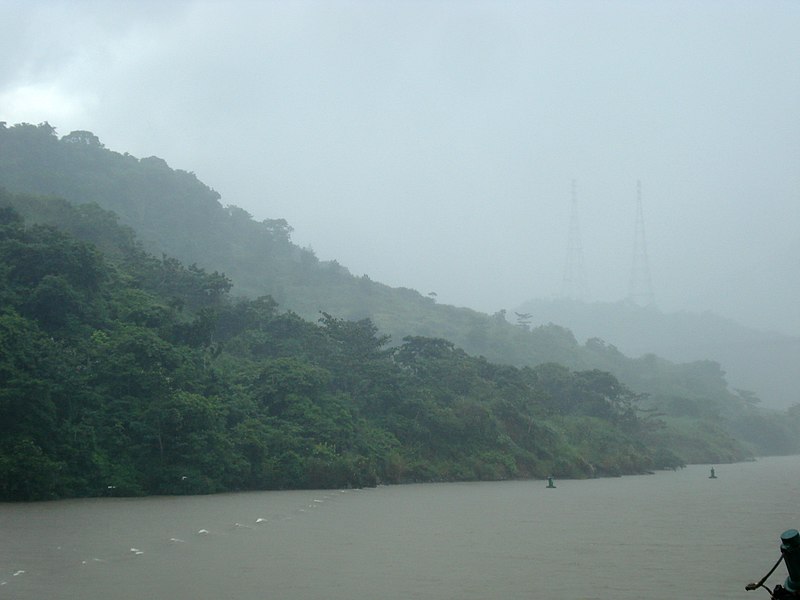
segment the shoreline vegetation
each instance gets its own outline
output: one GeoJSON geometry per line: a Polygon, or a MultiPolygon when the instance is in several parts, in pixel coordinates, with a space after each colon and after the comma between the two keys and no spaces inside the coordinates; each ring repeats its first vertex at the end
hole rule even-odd
{"type": "Polygon", "coordinates": [[[290,242],[291,227],[281,219],[258,222],[237,207],[221,207],[219,196],[188,173],[171,170],[161,158],[138,159],[106,150],[90,132],[74,132],[59,139],[50,125],[0,125],[0,500],[35,500],[76,497],[199,494],[229,491],[358,487],[402,483],[546,478],[567,479],[638,474],[696,463],[732,463],[761,455],[798,453],[799,407],[781,413],[758,408],[751,395],[730,391],[719,365],[708,360],[678,365],[651,355],[632,360],[601,339],[579,345],[569,331],[553,324],[532,328],[509,324],[504,314],[488,315],[441,305],[411,290],[395,289],[352,275],[338,264],[322,262],[290,242]]]}

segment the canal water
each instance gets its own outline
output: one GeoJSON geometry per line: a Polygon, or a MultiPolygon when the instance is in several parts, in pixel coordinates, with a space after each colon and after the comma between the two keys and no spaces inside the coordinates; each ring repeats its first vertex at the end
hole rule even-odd
{"type": "MultiPolygon", "coordinates": [[[[709,479],[710,464],[643,476],[560,482],[551,490],[545,481],[388,486],[372,489],[242,493],[195,497],[157,497],[138,499],[99,499],[0,505],[0,599],[163,600],[334,600],[595,599],[708,599],[768,598],[763,590],[745,592],[744,585],[763,576],[778,558],[781,532],[800,527],[800,457],[779,457],[732,465],[715,465],[716,479],[709,479]]],[[[783,566],[767,581],[770,587],[787,577],[783,566]]]]}

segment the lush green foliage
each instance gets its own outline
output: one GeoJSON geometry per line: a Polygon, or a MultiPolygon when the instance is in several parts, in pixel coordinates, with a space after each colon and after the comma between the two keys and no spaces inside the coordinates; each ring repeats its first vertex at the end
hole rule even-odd
{"type": "Polygon", "coordinates": [[[562,298],[529,300],[517,308],[522,315],[529,314],[535,322],[555,322],[572,330],[577,338],[584,340],[595,337],[610,341],[627,356],[637,356],[652,353],[675,362],[688,362],[709,358],[721,364],[728,384],[733,388],[743,388],[750,391],[766,405],[789,405],[800,401],[800,373],[790,365],[800,365],[800,337],[756,330],[709,312],[700,313],[682,312],[665,313],[652,306],[643,307],[627,301],[611,302],[583,302],[562,298]]]}
{"type": "MultiPolygon", "coordinates": [[[[57,138],[54,128],[46,124],[0,126],[0,185],[13,192],[61,197],[79,205],[79,218],[72,217],[62,201],[41,202],[31,198],[17,208],[29,222],[58,224],[107,253],[114,252],[113,240],[101,239],[103,219],[115,220],[97,206],[116,212],[121,222],[135,230],[145,249],[157,256],[167,255],[210,271],[224,272],[239,294],[253,298],[269,295],[284,307],[313,322],[321,310],[339,318],[358,321],[367,318],[398,344],[406,336],[445,338],[474,356],[483,356],[493,362],[523,367],[552,362],[577,370],[607,370],[633,390],[649,395],[648,406],[666,414],[682,410],[678,404],[697,403],[704,418],[718,418],[723,429],[741,435],[744,429],[737,425],[755,413],[773,423],[781,420],[756,410],[729,389],[718,365],[711,363],[674,364],[651,355],[634,361],[599,339],[580,345],[569,330],[554,324],[536,327],[511,324],[504,310],[490,316],[467,309],[435,304],[433,298],[405,288],[391,288],[364,277],[354,277],[339,263],[319,261],[312,252],[290,243],[291,227],[282,219],[254,220],[247,212],[234,206],[221,206],[219,195],[188,172],[170,169],[163,160],[153,157],[140,159],[108,150],[91,132],[79,131],[57,138]]],[[[752,434],[748,438],[760,452],[797,452],[796,431],[784,427],[784,434],[767,440],[752,434]],[[778,448],[775,439],[787,441],[778,448]]],[[[120,235],[132,237],[130,230],[120,235]]]]}
{"type": "Polygon", "coordinates": [[[258,222],[238,207],[221,207],[218,195],[188,173],[171,170],[160,158],[138,159],[106,150],[90,132],[76,132],[59,139],[47,124],[0,127],[0,184],[16,193],[0,192],[3,221],[0,246],[0,498],[42,498],[76,495],[210,492],[215,490],[357,485],[385,482],[630,473],[692,461],[741,460],[749,451],[731,437],[732,430],[762,452],[765,434],[776,452],[796,451],[797,413],[780,417],[754,410],[746,397],[730,392],[716,363],[673,364],[651,355],[633,361],[598,339],[579,345],[569,330],[553,325],[531,329],[509,324],[503,312],[490,316],[438,304],[412,290],[395,289],[352,275],[336,263],[325,263],[290,242],[291,227],[281,219],[258,222]],[[250,299],[229,296],[233,288],[250,299]]]}
{"type": "Polygon", "coordinates": [[[609,374],[596,371],[575,372],[552,364],[522,370],[473,357],[441,338],[409,337],[393,348],[370,320],[347,321],[322,312],[317,324],[280,310],[271,298],[230,299],[226,277],[145,254],[125,231],[99,210],[56,203],[66,227],[74,230],[90,220],[99,239],[116,242],[114,251],[103,255],[95,247],[49,226],[26,226],[10,205],[47,206],[47,201],[1,193],[0,198],[0,299],[0,497],[10,500],[80,495],[209,492],[222,490],[361,485],[390,482],[537,476],[577,476],[645,470],[679,463],[673,456],[660,462],[648,440],[656,424],[636,414],[639,398],[609,374]]]}

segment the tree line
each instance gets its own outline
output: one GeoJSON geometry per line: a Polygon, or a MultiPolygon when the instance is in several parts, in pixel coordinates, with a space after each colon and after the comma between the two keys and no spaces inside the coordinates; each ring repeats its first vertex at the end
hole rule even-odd
{"type": "Polygon", "coordinates": [[[173,169],[157,157],[140,159],[108,150],[92,132],[77,131],[58,138],[52,125],[0,125],[0,203],[9,211],[4,217],[0,314],[12,320],[3,326],[0,416],[0,483],[3,497],[57,497],[73,495],[167,493],[458,479],[631,473],[684,463],[734,461],[757,454],[798,452],[799,410],[776,413],[757,408],[745,392],[731,392],[719,364],[707,360],[679,365],[650,354],[633,360],[599,338],[579,344],[570,330],[556,325],[509,324],[503,310],[492,316],[444,305],[407,288],[391,288],[365,277],[355,277],[335,261],[322,261],[291,242],[291,227],[283,218],[257,221],[242,208],[220,205],[220,195],[189,173],[173,169]]]}
{"type": "Polygon", "coordinates": [[[231,296],[231,282],[225,275],[145,252],[130,231],[100,207],[0,192],[0,499],[27,500],[78,496],[201,493],[228,490],[358,486],[397,482],[620,474],[681,465],[659,421],[637,410],[642,398],[605,371],[576,371],[551,363],[522,368],[498,364],[470,355],[442,338],[409,336],[394,346],[370,319],[347,320],[322,312],[315,323],[283,309],[268,295],[252,299],[231,296]],[[58,212],[62,228],[25,223],[15,206],[58,212]],[[85,231],[92,241],[79,240],[68,231],[85,231]]]}

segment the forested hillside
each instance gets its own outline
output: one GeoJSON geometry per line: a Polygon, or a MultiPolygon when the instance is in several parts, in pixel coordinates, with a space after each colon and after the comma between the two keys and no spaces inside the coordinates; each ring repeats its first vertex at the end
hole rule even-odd
{"type": "Polygon", "coordinates": [[[280,218],[258,222],[241,209],[220,204],[220,196],[189,173],[172,170],[159,158],[139,159],[107,150],[91,132],[75,132],[59,138],[51,126],[0,125],[0,181],[7,212],[3,248],[3,345],[0,480],[5,498],[104,493],[146,493],[353,484],[373,482],[635,472],[679,463],[738,460],[752,453],[797,452],[797,409],[781,415],[754,407],[747,396],[730,391],[719,365],[706,361],[678,365],[651,355],[633,360],[598,338],[579,345],[569,330],[552,324],[531,329],[509,323],[503,311],[492,316],[436,303],[413,290],[395,289],[350,273],[335,262],[324,262],[290,242],[291,226],[280,218]]]}
{"type": "Polygon", "coordinates": [[[687,312],[665,313],[654,307],[642,307],[629,302],[583,302],[567,299],[529,300],[513,310],[529,316],[528,320],[535,324],[554,322],[569,328],[579,340],[598,338],[610,341],[623,353],[632,357],[655,354],[674,362],[689,362],[701,360],[713,360],[720,363],[730,386],[753,392],[765,405],[773,407],[788,406],[800,402],[800,374],[796,367],[800,362],[800,337],[755,330],[711,313],[696,314],[687,312]]]}
{"type": "MultiPolygon", "coordinates": [[[[346,321],[323,313],[315,324],[280,309],[269,296],[251,300],[230,298],[228,278],[165,257],[158,259],[141,251],[130,230],[116,224],[112,216],[93,205],[71,206],[67,202],[1,193],[0,203],[0,499],[31,499],[75,496],[213,492],[222,490],[372,485],[381,482],[489,479],[554,475],[576,477],[639,472],[682,464],[675,439],[660,423],[637,410],[640,397],[608,373],[595,370],[573,371],[553,363],[521,369],[471,357],[442,338],[409,337],[393,348],[370,320],[346,321]],[[91,243],[49,226],[27,226],[12,205],[57,213],[65,231],[83,231],[91,243]]],[[[740,444],[718,434],[717,460],[735,460],[746,456],[740,444]]]]}

